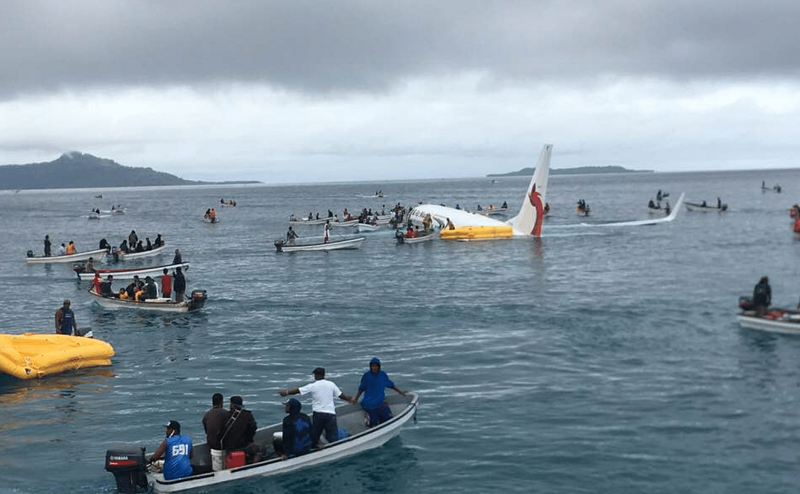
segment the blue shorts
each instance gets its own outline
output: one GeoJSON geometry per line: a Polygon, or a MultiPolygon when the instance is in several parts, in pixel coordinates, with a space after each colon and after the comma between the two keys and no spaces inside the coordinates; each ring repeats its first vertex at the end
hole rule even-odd
{"type": "Polygon", "coordinates": [[[368,422],[367,426],[372,427],[380,424],[389,420],[393,417],[390,407],[385,403],[376,408],[370,409],[364,409],[368,415],[368,422]]]}

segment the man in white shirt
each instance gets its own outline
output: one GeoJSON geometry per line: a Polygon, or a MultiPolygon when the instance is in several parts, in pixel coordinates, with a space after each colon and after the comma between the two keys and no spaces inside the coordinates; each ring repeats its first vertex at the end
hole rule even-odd
{"type": "Polygon", "coordinates": [[[336,420],[334,398],[339,398],[350,403],[354,403],[353,398],[344,394],[333,382],[325,379],[325,368],[318,367],[313,370],[315,381],[302,387],[279,391],[282,397],[289,395],[299,394],[303,395],[312,394],[312,432],[311,436],[312,448],[317,448],[322,431],[324,430],[327,442],[331,443],[339,439],[338,426],[336,420]]]}

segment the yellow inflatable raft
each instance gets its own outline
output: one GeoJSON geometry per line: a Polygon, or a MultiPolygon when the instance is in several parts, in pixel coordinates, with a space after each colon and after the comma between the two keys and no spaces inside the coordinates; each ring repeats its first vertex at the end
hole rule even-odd
{"type": "Polygon", "coordinates": [[[513,237],[513,228],[509,225],[501,226],[464,226],[453,229],[442,229],[440,232],[440,239],[461,240],[472,240],[500,238],[509,238],[513,237]]]}
{"type": "Polygon", "coordinates": [[[67,371],[90,367],[111,365],[111,358],[115,353],[113,347],[106,342],[90,338],[53,334],[24,333],[20,335],[0,334],[0,371],[21,379],[32,379],[67,371]]]}

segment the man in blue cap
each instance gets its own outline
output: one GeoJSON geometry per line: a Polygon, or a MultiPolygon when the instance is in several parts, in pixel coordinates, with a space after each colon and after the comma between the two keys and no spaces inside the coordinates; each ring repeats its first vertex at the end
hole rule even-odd
{"type": "Polygon", "coordinates": [[[165,433],[166,437],[151,457],[149,462],[153,462],[164,456],[164,461],[163,472],[165,480],[171,480],[192,475],[193,471],[191,464],[191,460],[193,456],[192,445],[191,439],[187,436],[180,433],[181,429],[179,422],[172,420],[165,424],[166,431],[165,433]]]}
{"type": "Polygon", "coordinates": [[[400,394],[405,396],[405,392],[395,386],[393,382],[384,371],[381,370],[381,362],[377,357],[373,357],[369,362],[370,370],[363,374],[354,402],[357,402],[362,393],[364,393],[364,397],[361,403],[362,407],[368,414],[368,421],[367,426],[372,427],[391,419],[392,415],[390,407],[384,402],[385,398],[385,388],[389,388],[394,390],[400,394]]]}

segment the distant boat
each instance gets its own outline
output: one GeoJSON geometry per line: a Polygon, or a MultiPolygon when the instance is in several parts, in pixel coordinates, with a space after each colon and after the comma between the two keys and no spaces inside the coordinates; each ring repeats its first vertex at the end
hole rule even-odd
{"type": "Polygon", "coordinates": [[[715,205],[708,205],[703,203],[697,204],[699,203],[684,202],[685,205],[688,211],[713,212],[721,212],[726,211],[728,207],[727,204],[715,205]]]}
{"type": "Polygon", "coordinates": [[[325,251],[349,249],[358,249],[367,237],[355,237],[353,238],[347,238],[336,240],[331,240],[327,243],[321,242],[302,244],[297,243],[293,245],[288,244],[281,240],[274,241],[274,244],[278,252],[320,251],[325,251]]]}

